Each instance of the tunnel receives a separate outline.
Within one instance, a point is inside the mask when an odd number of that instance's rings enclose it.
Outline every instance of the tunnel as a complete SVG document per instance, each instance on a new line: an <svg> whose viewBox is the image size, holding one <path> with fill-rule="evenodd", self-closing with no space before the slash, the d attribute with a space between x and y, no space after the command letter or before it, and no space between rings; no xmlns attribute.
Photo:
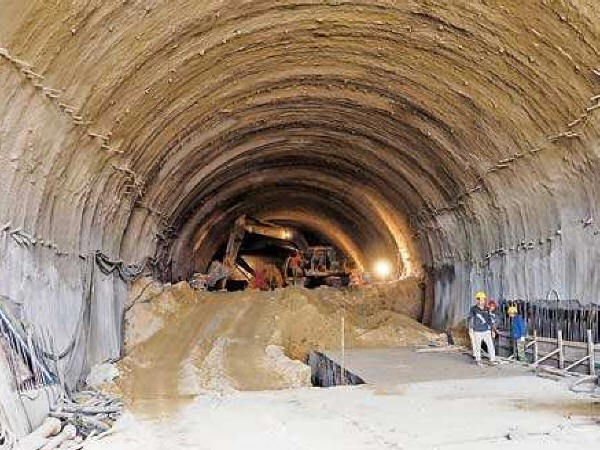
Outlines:
<svg viewBox="0 0 600 450"><path fill-rule="evenodd" d="M597 303L600 284L599 168L600 100L600 8L595 1L313 0L198 2L148 0L48 2L0 1L0 153L0 220L1 224L0 295L18 317L50 330L60 348L68 344L85 308L89 311L87 339L77 342L73 379L87 366L119 355L122 337L121 318L128 289L127 276L147 264L163 282L174 282L206 269L224 243L236 218L243 214L287 224L317 235L350 256L367 271L381 258L391 261L401 277L422 279L427 288L424 322L441 330L465 317L475 292L484 289L497 299L539 299L554 289L562 298ZM98 254L106 264L98 271Z"/></svg>

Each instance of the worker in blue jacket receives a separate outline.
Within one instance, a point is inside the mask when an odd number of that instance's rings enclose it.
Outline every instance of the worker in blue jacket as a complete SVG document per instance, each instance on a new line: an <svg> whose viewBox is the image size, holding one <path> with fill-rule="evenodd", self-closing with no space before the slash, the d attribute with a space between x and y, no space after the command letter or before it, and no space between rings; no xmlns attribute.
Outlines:
<svg viewBox="0 0 600 450"><path fill-rule="evenodd" d="M518 309L516 305L510 305L507 311L512 323L511 330L511 335L513 342L513 354L516 354L516 359L519 361L525 361L525 339L527 335L527 324L524 318L518 314Z"/></svg>

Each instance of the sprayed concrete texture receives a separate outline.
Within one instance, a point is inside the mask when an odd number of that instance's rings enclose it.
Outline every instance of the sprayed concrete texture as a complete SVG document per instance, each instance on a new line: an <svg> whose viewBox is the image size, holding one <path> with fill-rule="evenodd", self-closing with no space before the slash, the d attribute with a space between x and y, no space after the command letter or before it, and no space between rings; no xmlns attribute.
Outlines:
<svg viewBox="0 0 600 450"><path fill-rule="evenodd" d="M600 105L600 4L593 0L554 1L356 0L94 1L63 2L0 0L0 153L0 291L17 315L37 328L49 328L59 350L71 349L60 362L72 387L87 375L92 365L119 356L127 286L115 275L99 274L93 267L93 251L101 250L114 260L138 261L147 256L156 257L155 271L163 281L175 281L207 266L240 213L280 221L323 236L368 269L379 258L389 259L401 275L424 278L425 321L439 327L456 324L467 312L474 290L485 289L496 297L542 298L554 287L562 297L595 303L600 288L599 163Z"/></svg>
<svg viewBox="0 0 600 450"><path fill-rule="evenodd" d="M132 292L139 292L137 301L127 314L127 356L120 364L122 368L121 388L133 411L144 414L165 411L194 396L202 393L267 390L310 386L311 370L304 362L310 350L339 349L341 345L341 318L344 317L345 344L348 348L363 347L442 344L447 338L425 327L409 317L378 305L372 309L365 309L365 291L347 292L330 289L311 290L291 288L270 292L250 291L228 294L195 292L184 282L149 293L158 286L147 279L136 283ZM146 330L142 335L137 329Z"/></svg>

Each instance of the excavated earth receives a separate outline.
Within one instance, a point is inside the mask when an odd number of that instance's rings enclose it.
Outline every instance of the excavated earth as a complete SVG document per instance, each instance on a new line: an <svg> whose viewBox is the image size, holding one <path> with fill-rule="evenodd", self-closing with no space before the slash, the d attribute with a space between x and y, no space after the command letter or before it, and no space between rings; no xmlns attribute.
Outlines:
<svg viewBox="0 0 600 450"><path fill-rule="evenodd" d="M126 318L126 356L121 363L120 387L132 411L141 414L155 414L167 411L200 394L310 387L310 367L304 364L309 350L339 350L341 345L341 320L344 316L344 342L347 349L390 346L445 345L446 336L425 327L412 318L391 308L389 302L398 302L376 289L347 291L324 288L313 290L290 288L267 292L249 290L235 293L210 293L193 291L185 281L173 286L163 286L151 280L142 280L133 285L132 294L134 303ZM409 305L410 298L401 302Z"/></svg>

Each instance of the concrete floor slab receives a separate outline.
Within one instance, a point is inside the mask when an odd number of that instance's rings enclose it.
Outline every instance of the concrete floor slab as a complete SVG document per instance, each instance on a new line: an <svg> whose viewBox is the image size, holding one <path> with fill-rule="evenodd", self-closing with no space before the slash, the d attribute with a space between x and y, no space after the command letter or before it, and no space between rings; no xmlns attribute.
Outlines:
<svg viewBox="0 0 600 450"><path fill-rule="evenodd" d="M495 366L490 366L485 359L482 367L477 367L470 355L460 352L447 353L441 352L422 353L416 352L414 348L398 347L396 348L350 349L345 351L345 368L358 375L369 385L379 388L388 388L396 385L437 380L493 378L511 376L533 376L531 371L523 366L511 364L503 364ZM341 351L326 351L325 354L340 365L342 360Z"/></svg>
<svg viewBox="0 0 600 450"><path fill-rule="evenodd" d="M567 384L533 376L523 367L508 366L476 368L465 354L420 354L408 349L374 349L349 353L349 365L372 381L369 385L326 388L306 388L275 391L234 392L223 395L203 395L177 413L161 418L144 418L127 414L117 422L115 434L85 448L108 450L159 450L184 448L215 450L384 450L388 449L427 450L475 449L528 450L539 448L555 450L580 450L600 446L600 403L587 396L570 392Z"/></svg>

